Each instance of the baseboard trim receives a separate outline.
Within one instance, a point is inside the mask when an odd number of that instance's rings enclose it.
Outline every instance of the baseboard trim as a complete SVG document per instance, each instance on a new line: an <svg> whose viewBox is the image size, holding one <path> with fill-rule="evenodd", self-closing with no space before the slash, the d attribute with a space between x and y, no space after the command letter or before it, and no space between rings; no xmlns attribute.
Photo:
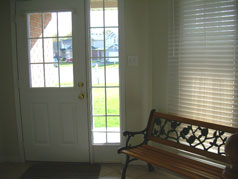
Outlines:
<svg viewBox="0 0 238 179"><path fill-rule="evenodd" d="M21 158L20 156L0 156L0 163L7 162L24 162Z"/></svg>
<svg viewBox="0 0 238 179"><path fill-rule="evenodd" d="M5 161L3 157L4 156L0 156L0 163L3 163Z"/></svg>

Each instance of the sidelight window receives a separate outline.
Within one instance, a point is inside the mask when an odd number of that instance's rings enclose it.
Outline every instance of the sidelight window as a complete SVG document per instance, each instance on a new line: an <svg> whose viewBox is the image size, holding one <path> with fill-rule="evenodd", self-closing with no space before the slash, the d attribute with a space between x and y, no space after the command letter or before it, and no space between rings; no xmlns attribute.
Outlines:
<svg viewBox="0 0 238 179"><path fill-rule="evenodd" d="M120 143L120 95L119 72L119 38L118 11L118 4L117 0L91 0L90 9L90 58L89 58L91 66L91 80L92 102L92 120L93 142L95 144L101 144Z"/></svg>

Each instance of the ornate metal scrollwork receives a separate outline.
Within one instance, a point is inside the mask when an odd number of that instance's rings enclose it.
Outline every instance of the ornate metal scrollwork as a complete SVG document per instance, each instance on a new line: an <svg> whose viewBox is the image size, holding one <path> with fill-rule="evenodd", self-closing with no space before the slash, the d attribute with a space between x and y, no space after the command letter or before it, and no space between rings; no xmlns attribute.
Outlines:
<svg viewBox="0 0 238 179"><path fill-rule="evenodd" d="M155 118L155 122L153 127L152 136L162 138L160 139L168 140L183 144L188 145L192 147L211 152L216 153L220 155L225 155L224 150L225 142L230 135L230 133L226 133L222 131L218 130L211 129L198 126L185 123L178 122L176 121L159 118Z"/></svg>

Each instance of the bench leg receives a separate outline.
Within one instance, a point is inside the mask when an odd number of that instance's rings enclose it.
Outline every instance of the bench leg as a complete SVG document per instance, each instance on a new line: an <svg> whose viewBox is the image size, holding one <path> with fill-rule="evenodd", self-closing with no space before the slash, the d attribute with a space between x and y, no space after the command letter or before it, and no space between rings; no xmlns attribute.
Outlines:
<svg viewBox="0 0 238 179"><path fill-rule="evenodd" d="M125 179L126 177L126 173L129 161L129 157L127 154L126 158L126 162L123 168L122 172L121 179Z"/></svg>
<svg viewBox="0 0 238 179"><path fill-rule="evenodd" d="M153 166L149 163L147 163L148 169L150 172L154 171L155 170Z"/></svg>

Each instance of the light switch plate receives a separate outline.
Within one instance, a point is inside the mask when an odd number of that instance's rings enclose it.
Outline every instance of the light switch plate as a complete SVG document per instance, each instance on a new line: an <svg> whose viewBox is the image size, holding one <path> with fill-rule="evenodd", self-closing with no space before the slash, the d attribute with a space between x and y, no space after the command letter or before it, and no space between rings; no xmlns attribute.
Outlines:
<svg viewBox="0 0 238 179"><path fill-rule="evenodd" d="M138 57L136 56L128 56L128 66L134 67L138 66Z"/></svg>

